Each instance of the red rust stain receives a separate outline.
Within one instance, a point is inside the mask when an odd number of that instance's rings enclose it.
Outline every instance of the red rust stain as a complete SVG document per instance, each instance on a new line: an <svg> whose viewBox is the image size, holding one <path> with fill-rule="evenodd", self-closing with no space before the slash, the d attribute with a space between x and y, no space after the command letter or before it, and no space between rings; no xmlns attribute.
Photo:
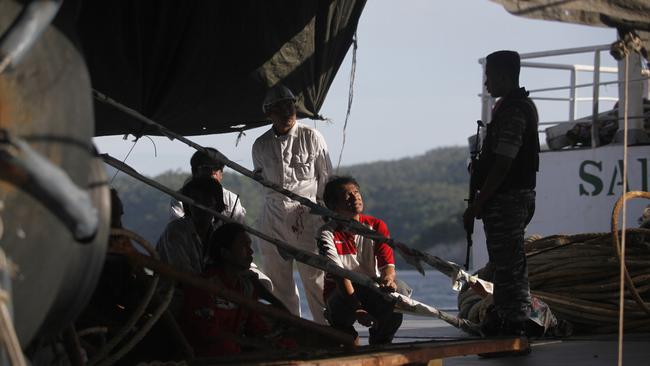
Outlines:
<svg viewBox="0 0 650 366"><path fill-rule="evenodd" d="M9 84L13 84L10 81L3 77L0 77L0 128L7 129L11 131L13 126L18 121L15 121L16 116L15 115L16 98L13 92L14 88Z"/></svg>

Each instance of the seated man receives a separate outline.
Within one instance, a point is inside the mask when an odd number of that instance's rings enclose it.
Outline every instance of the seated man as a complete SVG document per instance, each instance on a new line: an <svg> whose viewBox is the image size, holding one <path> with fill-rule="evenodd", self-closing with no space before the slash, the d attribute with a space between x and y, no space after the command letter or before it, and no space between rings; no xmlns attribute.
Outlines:
<svg viewBox="0 0 650 366"><path fill-rule="evenodd" d="M206 154L200 151L196 151L192 156L190 160L191 172L191 176L188 180L204 177L208 177L221 184L223 177L223 171L225 166L222 162L213 159ZM241 203L240 196L222 187L222 193L217 195L216 199L223 201L224 206L220 213L244 225L245 221L246 210ZM259 270L255 263L251 263L250 271L256 275L259 280L258 283L265 287L262 291L261 296L273 304L277 304L276 299L270 294L273 290L273 285L269 277ZM183 217L185 209L182 202L172 198L170 206L170 215L172 220ZM223 223L218 221L213 224L215 228ZM207 150L217 152L216 149L208 147Z"/></svg>
<svg viewBox="0 0 650 366"><path fill-rule="evenodd" d="M197 356L202 357L215 357L240 353L246 336L258 338L269 334L271 328L256 312L243 308L227 299L222 298L197 288L187 288L182 314L181 325ZM223 225L216 230L210 240L209 258L210 262L203 274L204 277L227 288L254 300L258 299L258 288L249 274L249 268L252 262L251 239L241 224L229 223ZM281 347L292 345L285 339L280 339L281 342L274 342Z"/></svg>
<svg viewBox="0 0 650 366"><path fill-rule="evenodd" d="M378 294L362 286L353 285L348 279L339 278L326 274L323 295L326 303L328 322L335 328L357 336L353 326L356 319L361 325L369 327L369 344L390 343L402 322L402 314L393 312L393 305ZM383 290L393 292L397 290L393 251L386 243L379 243L355 234L344 231L336 222L332 221L323 226L320 230L318 245L320 253L335 262L340 267L378 279L378 283ZM385 223L379 219L363 214L363 203L358 184L352 177L335 177L325 185L324 200L327 207L341 215L360 222L388 238L389 233Z"/></svg>
<svg viewBox="0 0 650 366"><path fill-rule="evenodd" d="M162 260L174 266L180 270L199 275L204 270L207 259L207 243L209 238L214 230L214 218L212 214L194 206L186 207L184 217L172 221L168 223L157 244L156 248ZM222 188L220 184L211 178L207 177L202 177L191 180L183 186L180 193L200 203L217 211L223 210L224 204L221 198ZM169 308L173 315L177 315L182 304L183 293L178 287Z"/></svg>

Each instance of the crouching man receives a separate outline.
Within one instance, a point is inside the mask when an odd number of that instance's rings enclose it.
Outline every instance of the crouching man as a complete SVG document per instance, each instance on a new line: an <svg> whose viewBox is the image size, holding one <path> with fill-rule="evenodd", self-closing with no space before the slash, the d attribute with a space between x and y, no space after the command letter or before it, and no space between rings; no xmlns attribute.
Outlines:
<svg viewBox="0 0 650 366"><path fill-rule="evenodd" d="M380 295L362 286L354 285L348 279L336 278L330 274L326 274L323 293L328 321L335 328L357 336L353 325L356 320L363 326L369 327L369 344L390 343L402 322L402 314L393 312L393 304ZM332 220L320 229L318 243L320 254L327 257L338 265L348 270L364 274L376 279L383 290L393 292L397 290L393 251L386 243L380 243L346 231ZM352 177L335 177L326 184L324 195L324 201L328 208L344 216L357 221L371 228L385 237L389 237L387 226L382 220L363 214L363 202L358 183Z"/></svg>
<svg viewBox="0 0 650 366"><path fill-rule="evenodd" d="M269 324L255 311L248 310L230 301L197 288L187 288L181 321L181 326L190 343L199 357L215 357L238 354L246 350L246 340L261 341L280 348L296 348L295 340L271 335L272 330ZM227 223L217 229L210 238L208 251L209 257L208 265L202 275L207 279L253 300L259 300L258 290L261 286L256 286L249 272L253 257L253 251L251 247L251 239L241 224L235 223Z"/></svg>

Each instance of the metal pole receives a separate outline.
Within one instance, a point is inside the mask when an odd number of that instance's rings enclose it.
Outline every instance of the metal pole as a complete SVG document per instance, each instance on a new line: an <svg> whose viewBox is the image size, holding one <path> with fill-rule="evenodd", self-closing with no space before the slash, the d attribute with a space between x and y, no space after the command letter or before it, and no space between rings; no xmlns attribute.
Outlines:
<svg viewBox="0 0 650 366"><path fill-rule="evenodd" d="M576 116L577 98L576 94L577 94L576 87L575 89L576 83L576 72L575 68L570 71L570 93L569 116L569 121L574 121Z"/></svg>
<svg viewBox="0 0 650 366"><path fill-rule="evenodd" d="M596 50L594 54L593 90L592 111L592 117L591 140L591 147L594 148L598 147L600 145L599 136L599 131L597 123L598 122L599 104L600 73L600 50Z"/></svg>
<svg viewBox="0 0 650 366"><path fill-rule="evenodd" d="M480 61L482 68L482 79L481 90L482 88L481 95L481 121L489 122L490 113L490 109L488 101L490 97L487 92L485 84L486 80L486 69L485 71L486 63L483 59ZM479 139L479 135L477 133L477 139Z"/></svg>

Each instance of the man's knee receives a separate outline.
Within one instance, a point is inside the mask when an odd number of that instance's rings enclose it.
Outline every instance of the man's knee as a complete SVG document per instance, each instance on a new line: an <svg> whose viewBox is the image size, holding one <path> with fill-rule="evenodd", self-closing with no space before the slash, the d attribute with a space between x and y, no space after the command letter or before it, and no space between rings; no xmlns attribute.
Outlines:
<svg viewBox="0 0 650 366"><path fill-rule="evenodd" d="M335 327L350 326L355 323L355 317L354 310L343 297L335 292L326 300L326 317L330 324Z"/></svg>
<svg viewBox="0 0 650 366"><path fill-rule="evenodd" d="M396 313L391 311L391 312L385 314L377 320L377 324L372 327L369 331L369 344L384 344L392 342L395 334L401 325L403 320L403 315L400 313Z"/></svg>

